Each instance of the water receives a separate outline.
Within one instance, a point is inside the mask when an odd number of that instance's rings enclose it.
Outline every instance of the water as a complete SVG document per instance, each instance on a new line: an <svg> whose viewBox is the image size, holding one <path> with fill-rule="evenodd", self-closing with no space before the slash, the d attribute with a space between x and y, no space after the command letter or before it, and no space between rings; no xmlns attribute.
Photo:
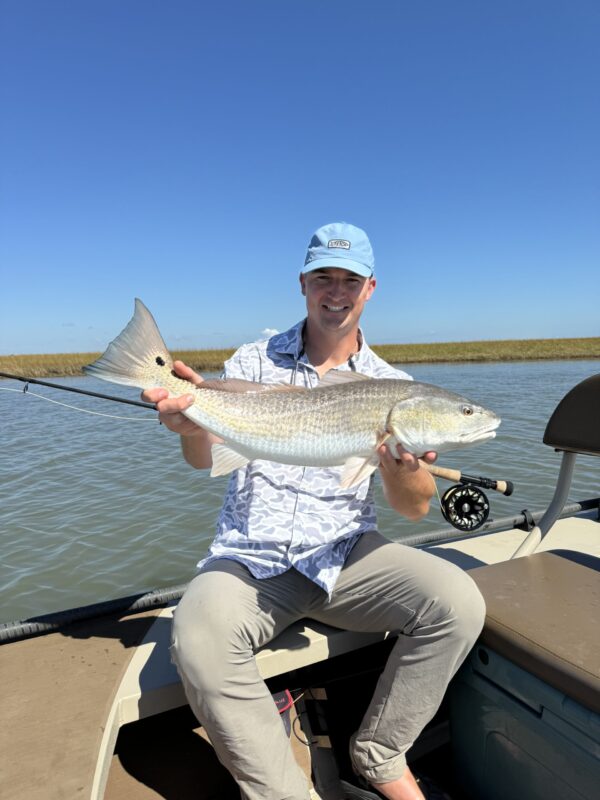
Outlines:
<svg viewBox="0 0 600 800"><path fill-rule="evenodd" d="M2 553L0 568L0 620L7 621L188 581L210 542L227 478L211 479L206 472L189 468L180 457L178 438L156 422L152 412L32 385L31 390L60 402L129 418L125 420L82 414L22 393L23 384L0 380L0 411L3 422L0 438L0 538ZM497 439L471 449L442 456L439 463L471 474L512 480L517 488L510 499L488 491L492 518L543 507L551 498L561 457L541 442L547 419L562 396L579 381L600 371L598 360L521 363L413 365L408 369L414 377L464 394L498 412L503 420ZM416 524L404 520L385 506L378 488L380 529L391 539L400 539L407 534L439 528L444 521L435 505L426 519ZM571 497L572 501L600 494L600 463L592 457L578 457ZM137 398L140 393L87 378L62 380L65 384ZM440 494L451 485L439 480Z"/></svg>

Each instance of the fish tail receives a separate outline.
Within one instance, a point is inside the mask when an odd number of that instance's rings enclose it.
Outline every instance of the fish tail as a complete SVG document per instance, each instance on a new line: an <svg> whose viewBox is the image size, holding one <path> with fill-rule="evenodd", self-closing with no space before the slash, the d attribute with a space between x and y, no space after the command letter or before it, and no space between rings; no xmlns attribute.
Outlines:
<svg viewBox="0 0 600 800"><path fill-rule="evenodd" d="M135 313L125 328L109 345L101 357L91 364L83 368L84 373L90 376L116 383L135 386L141 388L148 388L148 374L156 371L156 365L172 367L172 360L152 315L140 299L135 298Z"/></svg>

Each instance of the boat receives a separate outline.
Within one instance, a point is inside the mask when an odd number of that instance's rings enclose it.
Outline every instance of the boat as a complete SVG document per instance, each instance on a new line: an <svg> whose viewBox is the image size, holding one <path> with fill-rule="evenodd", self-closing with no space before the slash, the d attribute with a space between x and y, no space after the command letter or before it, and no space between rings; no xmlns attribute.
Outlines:
<svg viewBox="0 0 600 800"><path fill-rule="evenodd" d="M525 511L467 532L444 528L408 542L468 569L487 601L485 629L450 686L439 711L407 755L412 768L430 776L456 800L591 800L600 796L600 497L566 504L575 460L581 454L600 456L600 373L578 384L558 404L547 425L543 442L563 454L552 502L540 512ZM172 612L184 587L168 589L0 626L0 670L4 681L0 778L2 796L16 800L130 800L206 798L239 798L237 787L215 758L210 742L190 711L168 652ZM306 620L288 629L256 655L260 670L272 691L296 757L309 779L314 798L344 800L343 782L350 775L346 743L362 716L393 641L389 634L353 634Z"/></svg>

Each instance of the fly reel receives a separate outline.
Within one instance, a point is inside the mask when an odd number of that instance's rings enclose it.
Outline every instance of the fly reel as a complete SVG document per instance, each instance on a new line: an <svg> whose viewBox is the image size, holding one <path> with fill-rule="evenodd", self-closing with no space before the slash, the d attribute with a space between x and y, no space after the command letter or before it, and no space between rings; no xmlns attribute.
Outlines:
<svg viewBox="0 0 600 800"><path fill-rule="evenodd" d="M496 480L485 477L476 477L467 475L459 471L426 464L422 460L419 464L436 477L440 477L450 481L459 481L459 485L454 485L446 491L440 501L442 515L451 525L459 530L472 532L481 527L488 519L490 508L487 496L478 487L482 487L496 491L506 496L510 496L514 490L513 482L506 480Z"/></svg>
<svg viewBox="0 0 600 800"><path fill-rule="evenodd" d="M444 518L454 527L462 531L474 531L483 525L488 518L490 509L488 499L484 492L469 483L452 486L448 489L441 498L441 511Z"/></svg>

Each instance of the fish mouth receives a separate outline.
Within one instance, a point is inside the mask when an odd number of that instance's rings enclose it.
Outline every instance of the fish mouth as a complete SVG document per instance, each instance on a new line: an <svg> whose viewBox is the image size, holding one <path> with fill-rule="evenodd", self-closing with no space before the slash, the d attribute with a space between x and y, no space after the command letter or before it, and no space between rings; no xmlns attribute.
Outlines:
<svg viewBox="0 0 600 800"><path fill-rule="evenodd" d="M458 439L461 444L467 444L475 442L485 441L496 437L496 430L502 422L498 419L483 428L477 429L479 430L459 434Z"/></svg>

